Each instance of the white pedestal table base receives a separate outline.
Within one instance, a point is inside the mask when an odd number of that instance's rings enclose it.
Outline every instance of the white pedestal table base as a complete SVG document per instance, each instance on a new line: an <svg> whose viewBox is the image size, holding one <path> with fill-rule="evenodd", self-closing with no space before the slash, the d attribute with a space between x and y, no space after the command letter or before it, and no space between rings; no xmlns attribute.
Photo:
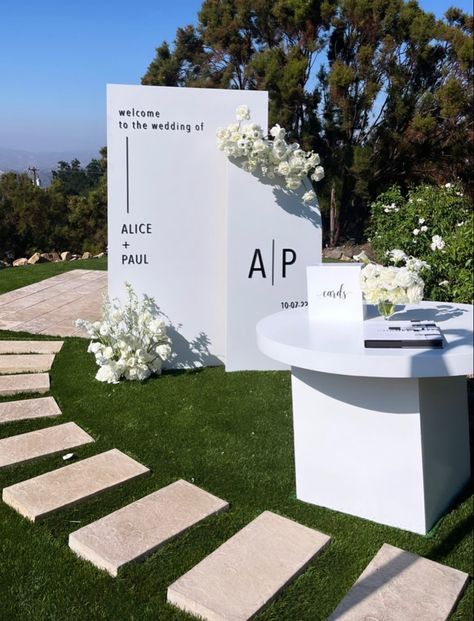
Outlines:
<svg viewBox="0 0 474 621"><path fill-rule="evenodd" d="M448 507L469 479L470 473L468 417L466 379L460 376L429 378L374 378L337 375L292 367L292 386L297 497L301 500L425 535Z"/></svg>

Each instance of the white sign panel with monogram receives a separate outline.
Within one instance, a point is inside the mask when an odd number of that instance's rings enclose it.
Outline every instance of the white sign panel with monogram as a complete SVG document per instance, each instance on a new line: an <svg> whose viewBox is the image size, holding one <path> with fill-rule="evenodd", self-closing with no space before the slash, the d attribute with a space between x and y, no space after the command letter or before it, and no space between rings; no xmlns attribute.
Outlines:
<svg viewBox="0 0 474 621"><path fill-rule="evenodd" d="M228 176L228 212L227 311L226 368L230 370L255 369L283 369L288 367L269 358L260 352L256 343L255 325L265 316L286 309L306 307L308 303L306 293L306 266L321 261L322 244L320 214L319 210L303 203L302 198L305 188L290 192L278 185L244 171L234 163L229 163Z"/></svg>

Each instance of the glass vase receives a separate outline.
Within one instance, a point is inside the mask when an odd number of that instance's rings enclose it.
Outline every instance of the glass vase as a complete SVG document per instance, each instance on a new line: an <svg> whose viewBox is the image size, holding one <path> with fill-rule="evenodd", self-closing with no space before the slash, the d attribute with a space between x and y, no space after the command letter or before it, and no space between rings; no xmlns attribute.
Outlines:
<svg viewBox="0 0 474 621"><path fill-rule="evenodd" d="M385 319L387 320L394 314L396 309L396 305L391 302L387 300L385 300L378 303L378 311L381 316Z"/></svg>

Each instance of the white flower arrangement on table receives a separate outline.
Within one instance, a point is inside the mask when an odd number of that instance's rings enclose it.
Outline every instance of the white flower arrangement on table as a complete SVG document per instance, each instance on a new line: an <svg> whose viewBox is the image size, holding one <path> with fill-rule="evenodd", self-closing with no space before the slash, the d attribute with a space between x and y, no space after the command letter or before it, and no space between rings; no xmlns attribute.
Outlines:
<svg viewBox="0 0 474 621"><path fill-rule="evenodd" d="M427 263L414 257L408 256L401 250L394 249L386 253L390 261L396 265L384 266L369 262L364 256L358 255L353 258L363 260L366 264L361 271L361 287L365 300L370 304L377 305L380 313L383 317L388 318L394 313L397 304L418 304L423 300L424 282L420 275L421 270L430 269ZM404 266L396 266L404 261Z"/></svg>
<svg viewBox="0 0 474 621"><path fill-rule="evenodd" d="M271 139L265 136L262 127L254 123L243 123L250 120L250 112L247 106L241 105L236 110L237 123L230 124L225 128L217 128L217 147L229 157L241 159L242 168L249 172L261 173L263 177L282 182L288 190L298 190L309 176L314 181L320 181L324 176L324 170L320 163L319 155L311 151L305 151L296 143L287 143L285 139L286 130L277 124L270 131ZM307 189L302 198L303 202L310 203L316 200L316 195L312 189Z"/></svg>
<svg viewBox="0 0 474 621"><path fill-rule="evenodd" d="M141 303L129 282L125 283L128 298L123 306L118 299L104 301L102 320L94 322L78 319L75 325L84 330L91 339L87 352L94 354L99 369L95 377L100 381L110 383L118 383L121 378L143 381L153 374L157 375L161 373L162 363L170 358L171 352L170 340L166 333L166 326L163 318L153 299L145 295Z"/></svg>

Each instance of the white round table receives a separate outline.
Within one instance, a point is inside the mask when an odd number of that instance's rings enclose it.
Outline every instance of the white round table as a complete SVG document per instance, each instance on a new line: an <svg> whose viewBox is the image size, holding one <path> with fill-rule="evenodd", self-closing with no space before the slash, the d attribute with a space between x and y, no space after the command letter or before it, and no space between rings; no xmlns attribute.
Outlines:
<svg viewBox="0 0 474 621"><path fill-rule="evenodd" d="M443 349L364 349L362 322L324 322L311 319L306 309L284 311L262 319L257 325L257 343L262 352L272 358L291 366L297 497L302 500L422 534L426 533L446 510L469 479L470 469L466 375L473 373L473 308L469 305L434 302L424 302L419 305L407 306L393 316L393 321L414 319L435 321L441 329L445 340ZM386 321L375 315L375 308L369 307L369 321Z"/></svg>

